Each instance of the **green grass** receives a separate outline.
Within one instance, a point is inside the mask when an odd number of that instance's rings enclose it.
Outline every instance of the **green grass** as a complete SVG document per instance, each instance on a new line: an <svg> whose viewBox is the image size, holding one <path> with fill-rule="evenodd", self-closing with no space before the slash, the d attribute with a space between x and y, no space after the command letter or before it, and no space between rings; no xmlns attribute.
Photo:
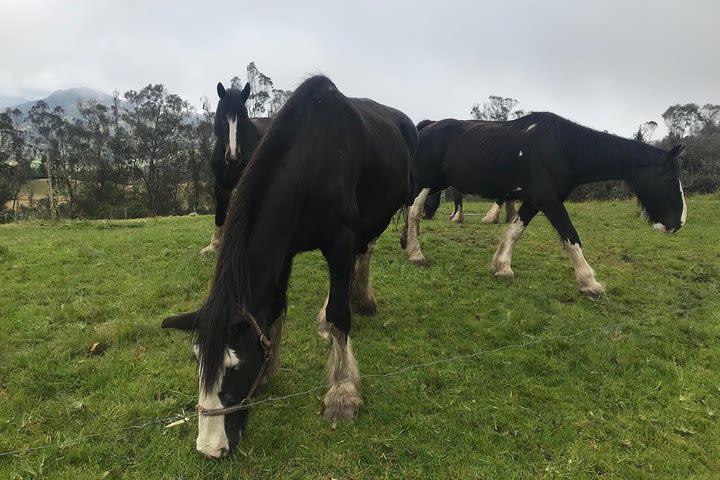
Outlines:
<svg viewBox="0 0 720 480"><path fill-rule="evenodd" d="M430 264L425 270L410 265L399 248L394 224L379 241L371 268L379 310L376 318L355 317L352 336L361 371L366 375L394 371L404 366L531 342L467 360L411 370L390 378L367 378L362 385L366 403L357 422L332 428L319 414L323 391L256 407L251 413L249 429L234 459L207 461L195 452L196 421L164 430L161 424L74 441L81 437L192 411L197 399L197 381L189 334L158 329L165 315L197 308L205 295L215 260L197 254L212 236L211 216L104 222L25 223L0 227L0 452L60 443L60 447L0 457L0 479L258 478L364 479L381 478L717 478L720 471L720 195L688 198L688 225L674 236L654 232L638 218L634 200L568 205L582 239L586 257L607 289L607 297L594 301L579 296L570 264L546 219L537 217L514 251L514 282L495 281L489 265L504 225L481 226L476 216L461 226L446 220L452 205L443 203L435 220L423 221L421 243ZM288 321L281 347L282 368L265 395L282 396L323 384L327 345L316 333L315 317L327 291L327 273L323 258L316 252L296 257L290 288ZM465 211L482 213L489 204L472 202Z"/></svg>

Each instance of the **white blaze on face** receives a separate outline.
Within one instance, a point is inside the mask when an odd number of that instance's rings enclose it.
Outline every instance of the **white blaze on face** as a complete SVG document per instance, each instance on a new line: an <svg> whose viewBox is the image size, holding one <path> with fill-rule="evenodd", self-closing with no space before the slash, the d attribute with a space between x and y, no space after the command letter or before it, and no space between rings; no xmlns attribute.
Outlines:
<svg viewBox="0 0 720 480"><path fill-rule="evenodd" d="M682 186L680 179L679 182L679 187L682 199L683 206L680 223L681 227L685 224L686 219L687 215L687 207L683 189Z"/></svg>
<svg viewBox="0 0 720 480"><path fill-rule="evenodd" d="M239 152L237 150L237 117L232 117L228 116L227 118L229 126L229 135L228 144L230 156L231 160L236 160Z"/></svg>
<svg viewBox="0 0 720 480"><path fill-rule="evenodd" d="M213 416L207 416L199 415L198 420L199 433L196 442L196 449L209 457L218 458L229 452L229 442L225 430L225 415ZM200 384L199 389L199 399L198 404L205 409L215 409L224 407L219 397L226 368L232 368L240 364L240 361L233 350L226 349L223 368L218 377L218 381L210 391L205 391ZM197 345L192 348L197 356L198 354ZM199 375L202 370L202 365L199 365Z"/></svg>

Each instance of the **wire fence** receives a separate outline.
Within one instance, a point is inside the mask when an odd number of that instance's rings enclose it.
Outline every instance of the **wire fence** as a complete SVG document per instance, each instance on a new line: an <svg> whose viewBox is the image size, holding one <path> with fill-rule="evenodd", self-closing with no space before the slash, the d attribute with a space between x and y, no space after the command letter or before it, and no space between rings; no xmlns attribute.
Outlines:
<svg viewBox="0 0 720 480"><path fill-rule="evenodd" d="M360 380L373 379L382 379L398 376L410 371L440 365L471 360L486 355L514 349L518 349L551 342L571 340L588 334L592 332L604 332L678 315L686 316L699 311L717 309L718 304L709 304L687 309L677 309L658 316L641 318L624 322L586 328L570 334L548 336L526 341L519 343L431 361L423 363L411 364L398 369L383 373L360 375ZM94 438L105 437L118 433L133 430L141 430L154 426L163 424L168 427L187 422L199 416L198 412L177 414L167 417L152 419L142 423L81 436L55 443L9 451L0 452L0 457L4 457L29 453L45 450L63 448ZM317 391L328 389L338 383L328 383L305 390L282 396L270 397L253 401L248 403L248 408L258 405L279 402L311 394Z"/></svg>

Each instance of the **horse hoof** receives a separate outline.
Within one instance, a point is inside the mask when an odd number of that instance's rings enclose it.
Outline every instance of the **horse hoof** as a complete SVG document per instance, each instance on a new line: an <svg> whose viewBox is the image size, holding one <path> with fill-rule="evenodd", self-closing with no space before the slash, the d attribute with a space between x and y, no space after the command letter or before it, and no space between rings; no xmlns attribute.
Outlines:
<svg viewBox="0 0 720 480"><path fill-rule="evenodd" d="M375 301L370 302L358 303L352 303L352 312L364 316L374 316L377 311L377 305Z"/></svg>
<svg viewBox="0 0 720 480"><path fill-rule="evenodd" d="M415 255L410 257L409 260L415 265L420 267L424 267L427 266L427 261L425 257L421 254L419 255Z"/></svg>
<svg viewBox="0 0 720 480"><path fill-rule="evenodd" d="M462 216L456 216L451 219L452 222L457 224L461 224L464 223L464 215L460 215Z"/></svg>
<svg viewBox="0 0 720 480"><path fill-rule="evenodd" d="M593 283L580 286L580 293L586 297L594 299L599 297L605 293L604 287L598 282Z"/></svg>
<svg viewBox="0 0 720 480"><path fill-rule="evenodd" d="M514 278L514 273L510 267L504 267L506 268L502 268L494 273L495 277L498 279L505 280L510 280Z"/></svg>
<svg viewBox="0 0 720 480"><path fill-rule="evenodd" d="M362 399L353 386L349 388L343 384L339 384L332 387L324 399L324 408L323 415L325 419L332 423L353 421L358 417L359 411L363 403Z"/></svg>
<svg viewBox="0 0 720 480"><path fill-rule="evenodd" d="M484 224L495 224L499 223L499 219L492 217L488 217L486 216L481 219L481 223Z"/></svg>
<svg viewBox="0 0 720 480"><path fill-rule="evenodd" d="M201 250L201 255L209 255L214 253L217 251L217 247L215 245L211 244Z"/></svg>
<svg viewBox="0 0 720 480"><path fill-rule="evenodd" d="M317 326L318 335L322 338L327 339L331 338L330 337L330 328L326 320L325 309L324 306L319 313L317 319L318 328Z"/></svg>

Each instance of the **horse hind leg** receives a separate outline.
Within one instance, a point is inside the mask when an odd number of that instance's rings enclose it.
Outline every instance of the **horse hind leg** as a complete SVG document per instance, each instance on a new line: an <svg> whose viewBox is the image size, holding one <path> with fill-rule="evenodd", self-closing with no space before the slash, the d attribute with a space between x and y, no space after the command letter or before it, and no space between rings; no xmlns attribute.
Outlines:
<svg viewBox="0 0 720 480"><path fill-rule="evenodd" d="M531 202L525 202L520 208L518 214L507 228L504 234L500 244L493 258L492 264L495 276L500 279L510 279L514 277L514 273L511 267L513 249L516 243L531 220L537 214L538 210Z"/></svg>
<svg viewBox="0 0 720 480"><path fill-rule="evenodd" d="M458 191L454 188L454 194L455 212L450 220L454 223L463 223L465 218L463 211L463 195Z"/></svg>
<svg viewBox="0 0 720 480"><path fill-rule="evenodd" d="M371 316L375 314L377 310L377 304L375 300L371 283L369 267L372 254L377 240L373 240L368 246L366 252L357 255L351 283L351 292L350 296L352 311L359 314L364 315Z"/></svg>
<svg viewBox="0 0 720 480"><path fill-rule="evenodd" d="M500 210L501 208L499 201L495 201L485 215L481 220L481 223L486 224L494 224L499 223Z"/></svg>
<svg viewBox="0 0 720 480"><path fill-rule="evenodd" d="M518 211L514 200L506 200L505 203L506 212L505 217L505 222L510 224L518 213Z"/></svg>

